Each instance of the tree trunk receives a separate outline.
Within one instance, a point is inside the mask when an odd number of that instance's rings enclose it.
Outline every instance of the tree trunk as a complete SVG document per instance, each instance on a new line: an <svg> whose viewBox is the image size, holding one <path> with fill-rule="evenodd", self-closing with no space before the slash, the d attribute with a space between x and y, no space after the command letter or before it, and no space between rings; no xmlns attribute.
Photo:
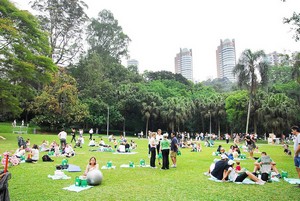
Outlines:
<svg viewBox="0 0 300 201"><path fill-rule="evenodd" d="M250 97L248 107L247 119L246 126L246 132L244 133L248 134L248 130L250 117L250 113L251 103L252 98L250 94Z"/></svg>
<svg viewBox="0 0 300 201"><path fill-rule="evenodd" d="M148 128L149 118L147 118L146 125L146 132L145 134L147 139L148 135Z"/></svg>

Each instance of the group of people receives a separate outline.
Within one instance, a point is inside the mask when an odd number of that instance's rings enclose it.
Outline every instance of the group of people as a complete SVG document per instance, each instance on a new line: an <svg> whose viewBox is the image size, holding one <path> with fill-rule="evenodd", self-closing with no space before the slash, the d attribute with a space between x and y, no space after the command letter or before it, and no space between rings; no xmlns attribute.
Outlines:
<svg viewBox="0 0 300 201"><path fill-rule="evenodd" d="M150 167L152 168L156 168L156 163L155 165L156 157L156 153L158 156L158 164L161 165L161 158L162 160L162 165L161 170L165 170L169 169L170 165L169 160L169 154L172 162L172 166L170 167L176 168L177 166L177 154L179 146L178 144L178 140L173 132L172 134L171 132L171 141L169 141L168 137L168 133L164 133L163 136L161 129L159 129L155 132L150 133L149 138L148 149L149 149L148 153L150 157Z"/></svg>

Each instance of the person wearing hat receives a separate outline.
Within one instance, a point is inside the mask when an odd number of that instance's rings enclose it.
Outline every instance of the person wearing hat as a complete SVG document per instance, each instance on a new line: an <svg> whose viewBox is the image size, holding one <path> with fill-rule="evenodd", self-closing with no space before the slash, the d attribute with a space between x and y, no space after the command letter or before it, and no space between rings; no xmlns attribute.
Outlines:
<svg viewBox="0 0 300 201"><path fill-rule="evenodd" d="M223 178L224 171L227 169L228 165L228 157L224 154L221 155L221 160L217 161L214 168L211 173L212 176L219 180L222 180Z"/></svg>
<svg viewBox="0 0 300 201"><path fill-rule="evenodd" d="M160 143L160 151L162 154L162 168L161 168L162 170L169 169L169 157L170 147L170 143L168 139L168 135L166 132L164 135L163 133L163 138Z"/></svg>
<svg viewBox="0 0 300 201"><path fill-rule="evenodd" d="M257 184L262 185L266 184L264 183L266 182L258 178L253 174L248 171L243 172L239 174L233 167L236 161L230 160L229 159L228 164L229 167L227 171L225 170L222 180L222 181L226 181L228 179L229 181L236 182L243 182L245 178L249 177L252 180Z"/></svg>

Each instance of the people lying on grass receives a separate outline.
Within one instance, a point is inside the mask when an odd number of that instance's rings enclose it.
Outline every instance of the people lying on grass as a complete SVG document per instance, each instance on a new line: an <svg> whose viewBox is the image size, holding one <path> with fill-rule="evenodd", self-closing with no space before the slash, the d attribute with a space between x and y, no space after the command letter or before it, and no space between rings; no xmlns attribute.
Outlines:
<svg viewBox="0 0 300 201"><path fill-rule="evenodd" d="M208 139L207 141L206 139L205 143L205 147L212 147L213 146Z"/></svg>
<svg viewBox="0 0 300 201"><path fill-rule="evenodd" d="M264 165L266 162L263 161L262 162L262 157L267 156L267 153L266 152L262 152L261 155L261 156L258 160L254 162L254 168L253 172L256 172L260 170L262 165ZM279 178L281 178L281 176L278 171L276 167L276 164L270 157L269 161L271 162L267 162L270 165L271 165L271 170L275 172L278 175L275 175Z"/></svg>
<svg viewBox="0 0 300 201"><path fill-rule="evenodd" d="M28 154L28 157L26 161L25 159L25 162L32 163L36 163L39 159L39 149L37 145L35 143L32 147L30 154Z"/></svg>
<svg viewBox="0 0 300 201"><path fill-rule="evenodd" d="M95 144L95 139L91 139L93 140L90 140L88 146L93 147L97 144Z"/></svg>
<svg viewBox="0 0 300 201"><path fill-rule="evenodd" d="M89 162L84 173L84 177L85 176L89 173L88 172L95 170L99 170L99 164L97 164L96 159L95 157L91 157L89 160Z"/></svg>
<svg viewBox="0 0 300 201"><path fill-rule="evenodd" d="M224 181L228 180L234 182L243 182L245 178L249 177L252 180L257 184L262 185L266 182L258 178L254 175L248 171L243 172L239 171L236 171L234 168L235 161L231 160L229 160L228 163L228 169L224 171L224 172L223 176L222 181Z"/></svg>
<svg viewBox="0 0 300 201"><path fill-rule="evenodd" d="M25 150L22 144L21 147L19 147L16 151L14 155L18 158L22 158L20 157L25 156Z"/></svg>
<svg viewBox="0 0 300 201"><path fill-rule="evenodd" d="M217 179L220 180L224 179L223 178L224 171L228 168L228 157L224 154L222 155L221 156L221 160L220 160L216 162L214 167L212 171L211 170L211 175Z"/></svg>
<svg viewBox="0 0 300 201"><path fill-rule="evenodd" d="M40 146L40 151L42 152L49 151L50 147L49 149L49 142L45 140L43 140L41 145Z"/></svg>
<svg viewBox="0 0 300 201"><path fill-rule="evenodd" d="M70 144L66 144L66 146L64 150L64 155L67 157L71 157L75 155L75 152Z"/></svg>

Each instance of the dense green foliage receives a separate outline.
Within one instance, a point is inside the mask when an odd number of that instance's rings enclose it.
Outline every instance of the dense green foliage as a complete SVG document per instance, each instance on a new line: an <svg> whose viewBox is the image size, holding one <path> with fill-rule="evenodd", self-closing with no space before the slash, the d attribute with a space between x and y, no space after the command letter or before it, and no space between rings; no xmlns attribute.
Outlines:
<svg viewBox="0 0 300 201"><path fill-rule="evenodd" d="M37 92L41 88L43 84L47 83L51 80L52 74L56 69L51 59L48 57L51 50L49 46L47 35L46 33L42 31L38 21L34 16L27 11L22 11L18 9L11 3L7 0L0 1L0 79L0 119L12 118L18 117L26 107L26 103L31 100L36 96Z"/></svg>

